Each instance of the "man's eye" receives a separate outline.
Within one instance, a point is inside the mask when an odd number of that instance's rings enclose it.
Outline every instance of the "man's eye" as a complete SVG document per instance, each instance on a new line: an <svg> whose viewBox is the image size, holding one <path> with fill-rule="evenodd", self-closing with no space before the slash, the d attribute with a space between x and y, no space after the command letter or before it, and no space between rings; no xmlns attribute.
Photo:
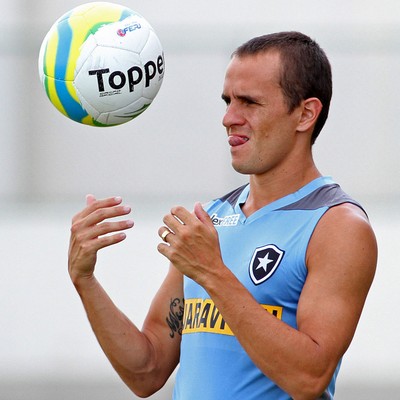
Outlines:
<svg viewBox="0 0 400 400"><path fill-rule="evenodd" d="M245 97L243 99L242 97L242 102L247 105L252 105L257 104L257 102L251 98Z"/></svg>

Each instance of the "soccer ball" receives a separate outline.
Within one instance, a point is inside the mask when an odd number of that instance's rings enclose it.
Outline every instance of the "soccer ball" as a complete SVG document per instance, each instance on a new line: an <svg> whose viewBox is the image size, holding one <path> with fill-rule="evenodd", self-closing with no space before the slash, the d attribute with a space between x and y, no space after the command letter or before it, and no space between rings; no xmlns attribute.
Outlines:
<svg viewBox="0 0 400 400"><path fill-rule="evenodd" d="M153 28L141 15L123 6L106 2L92 2L77 7L60 17L54 24L45 37L41 46L38 61L40 78L50 101L64 115L77 122L94 126L109 126L122 124L133 119L147 109L157 94L163 81L165 66L162 46Z"/></svg>

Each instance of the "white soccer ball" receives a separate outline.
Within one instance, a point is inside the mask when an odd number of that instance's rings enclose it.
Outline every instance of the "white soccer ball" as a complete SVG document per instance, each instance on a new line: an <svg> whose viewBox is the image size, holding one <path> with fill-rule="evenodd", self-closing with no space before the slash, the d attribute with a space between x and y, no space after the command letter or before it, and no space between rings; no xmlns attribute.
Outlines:
<svg viewBox="0 0 400 400"><path fill-rule="evenodd" d="M60 112L73 120L84 124L96 126L109 126L122 124L135 118L148 108L160 89L164 76L165 66L163 48L154 30L144 17L126 7L106 2L94 2L78 6L57 20L44 39L39 53L39 75L50 100Z"/></svg>

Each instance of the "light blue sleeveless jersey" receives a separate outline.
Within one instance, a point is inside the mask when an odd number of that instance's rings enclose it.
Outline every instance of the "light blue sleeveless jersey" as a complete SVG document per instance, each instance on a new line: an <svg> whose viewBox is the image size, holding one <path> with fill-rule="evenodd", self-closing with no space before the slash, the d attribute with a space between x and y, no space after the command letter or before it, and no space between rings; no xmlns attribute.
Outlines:
<svg viewBox="0 0 400 400"><path fill-rule="evenodd" d="M308 243L318 221L329 208L345 202L359 205L344 193L339 186L328 177L320 177L299 190L264 207L246 218L241 210L241 205L246 201L249 191L249 185L243 186L225 196L210 203L205 207L218 231L223 260L225 264L265 309L292 327L297 328L296 315L299 297L307 276L305 259ZM234 336L204 289L189 278L185 277L184 284L185 307L180 364L176 379L173 400L287 400L291 397L284 392L261 372L252 362ZM322 399L333 399L336 378L340 365L338 365L333 378ZM238 301L233 292L231 302Z"/></svg>

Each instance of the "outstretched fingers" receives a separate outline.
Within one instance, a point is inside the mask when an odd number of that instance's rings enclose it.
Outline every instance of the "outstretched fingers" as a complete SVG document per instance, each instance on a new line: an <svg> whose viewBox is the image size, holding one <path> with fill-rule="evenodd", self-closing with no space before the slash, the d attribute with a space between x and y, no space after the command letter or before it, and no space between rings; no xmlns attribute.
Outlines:
<svg viewBox="0 0 400 400"><path fill-rule="evenodd" d="M121 205L122 199L119 197L114 197L101 200L96 200L94 196L88 194L85 208L79 213L75 215L72 221L69 254L69 267L70 273L76 277L83 276L89 276L93 274L98 250L123 241L126 237L124 230L132 228L134 224L132 220L128 219L118 220L112 218L123 217L131 212L131 208L128 206Z"/></svg>
<svg viewBox="0 0 400 400"><path fill-rule="evenodd" d="M81 211L74 216L72 220L73 224L76 221L82 220L88 217L91 217L88 219L88 223L97 223L101 221L101 218L106 218L108 214L103 210L110 210L109 212L110 216L112 212L116 213L119 211L111 209L121 205L122 201L122 197L112 197L104 199L98 200L97 201L93 195L86 195L86 207ZM96 221L93 220L93 217L100 218ZM94 213L97 211L96 215Z"/></svg>
<svg viewBox="0 0 400 400"><path fill-rule="evenodd" d="M131 208L129 206L121 205L122 198L116 197L101 200L94 200L88 203L87 207L75 216L72 221L72 232L77 231L81 231L90 228L90 232L93 238L94 237L125 229L130 227L134 224L129 220L114 222L102 222L104 221L119 217L123 217L131 212Z"/></svg>

